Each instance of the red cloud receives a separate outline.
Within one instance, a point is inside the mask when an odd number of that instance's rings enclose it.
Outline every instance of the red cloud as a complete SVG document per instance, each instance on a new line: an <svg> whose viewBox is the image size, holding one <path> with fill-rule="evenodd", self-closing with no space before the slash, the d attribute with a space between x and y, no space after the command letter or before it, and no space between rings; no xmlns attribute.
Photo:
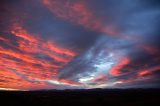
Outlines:
<svg viewBox="0 0 160 106"><path fill-rule="evenodd" d="M45 85L45 87L49 87L50 86L42 82L30 82L24 79L20 76L16 74L15 73L8 70L2 70L0 66L0 88L11 88L24 90L33 89L33 88L36 89L40 89L44 87Z"/></svg>
<svg viewBox="0 0 160 106"><path fill-rule="evenodd" d="M149 75L153 73L147 70L143 70L145 71L140 72L138 75L142 77L143 76Z"/></svg>
<svg viewBox="0 0 160 106"><path fill-rule="evenodd" d="M78 25L90 30L95 31L106 33L112 35L114 35L119 34L113 30L114 29L109 26L106 26L101 18L97 17L94 12L95 11L91 11L91 10L88 6L85 0L74 1L72 2L65 0L67 1L55 0L42 0L44 5L57 17L61 19L65 20L75 25Z"/></svg>
<svg viewBox="0 0 160 106"><path fill-rule="evenodd" d="M144 45L146 46L142 46L142 47L145 51L151 55L159 54L159 49L150 45Z"/></svg>
<svg viewBox="0 0 160 106"><path fill-rule="evenodd" d="M122 68L130 63L130 59L126 57L122 59L119 63L112 67L111 71L110 72L111 75L117 76L122 74L121 70Z"/></svg>
<svg viewBox="0 0 160 106"><path fill-rule="evenodd" d="M15 24L10 32L17 40L16 41L19 45L15 45L10 42L9 43L9 38L0 37L0 41L1 40L7 44L5 45L9 45L11 47L7 48L1 44L0 49L0 70L1 75L0 80L0 88L5 88L24 89L29 89L38 87L48 87L47 83L41 82L36 82L36 80L51 80L58 76L58 70L71 61L71 60L78 54L73 51L67 48L64 48L60 47L55 43L51 41L45 41L43 40L39 37L35 35L30 33L20 25L16 24L16 26ZM71 83L71 81L64 80L61 82ZM51 58L48 60L46 59L42 56L46 57ZM40 54L42 57L37 57ZM17 73L15 72L19 73L21 74L15 74Z"/></svg>
<svg viewBox="0 0 160 106"><path fill-rule="evenodd" d="M97 82L103 82L107 80L107 76L105 75L100 75L98 76L92 81L96 83Z"/></svg>
<svg viewBox="0 0 160 106"><path fill-rule="evenodd" d="M66 79L63 79L59 80L60 82L73 85L80 85L81 83L70 80Z"/></svg>
<svg viewBox="0 0 160 106"><path fill-rule="evenodd" d="M152 74L156 71L159 71L160 69L160 67L158 66L153 68L152 68L140 71L138 74L138 77L144 77L154 75Z"/></svg>

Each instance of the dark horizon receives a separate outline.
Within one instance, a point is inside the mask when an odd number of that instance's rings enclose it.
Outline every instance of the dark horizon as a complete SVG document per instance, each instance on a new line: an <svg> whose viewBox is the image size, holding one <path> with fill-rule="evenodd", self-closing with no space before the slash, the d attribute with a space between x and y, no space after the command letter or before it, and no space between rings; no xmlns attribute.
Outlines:
<svg viewBox="0 0 160 106"><path fill-rule="evenodd" d="M84 90L85 89L77 90L70 90L72 89L64 90L54 90L30 91L24 91L26 92L20 91L0 91L0 94L1 104L10 105L35 105L43 105L47 106L58 105L74 105L74 106L78 104L79 105L90 105L95 106L110 105L129 106L137 106L150 105L154 105L158 106L160 103L159 99L160 97L160 89L149 89L145 88L141 89L116 89L102 89L98 88L100 89Z"/></svg>

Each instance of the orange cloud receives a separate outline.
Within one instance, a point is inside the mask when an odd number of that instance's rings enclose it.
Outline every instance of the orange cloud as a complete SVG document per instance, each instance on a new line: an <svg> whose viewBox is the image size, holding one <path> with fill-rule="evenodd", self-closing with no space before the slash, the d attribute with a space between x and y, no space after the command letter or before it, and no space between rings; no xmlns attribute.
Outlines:
<svg viewBox="0 0 160 106"><path fill-rule="evenodd" d="M0 37L0 41L1 40L5 43L11 47L7 48L5 46L1 45L0 46L0 71L1 69L0 74L1 75L0 80L0 88L4 88L23 89L42 88L49 86L47 83L43 82L38 82L34 81L34 79L43 80L48 80L56 78L58 74L58 70L71 61L71 60L78 54L73 51L67 48L59 47L55 42L51 41L45 41L40 38L40 37L30 33L20 25L19 24L15 24L11 30L10 32L16 39L16 43L17 41L18 45L15 45L9 42L9 38ZM51 58L48 60L44 57ZM66 80L66 82L71 83L71 80L70 82ZM38 55L42 55L39 58ZM64 79L62 82L65 81Z"/></svg>
<svg viewBox="0 0 160 106"><path fill-rule="evenodd" d="M49 86L45 84L46 83L40 82L30 82L25 80L20 76L15 74L15 73L8 70L2 70L0 67L0 88L10 88L17 89L21 90L21 89L23 90L34 89L32 88L36 89L40 89L44 87L45 87Z"/></svg>
<svg viewBox="0 0 160 106"><path fill-rule="evenodd" d="M117 76L122 74L121 70L122 68L130 63L130 59L126 57L124 58L122 58L120 62L114 66L112 68L110 72L111 75Z"/></svg>
<svg viewBox="0 0 160 106"><path fill-rule="evenodd" d="M153 68L152 68L140 71L138 74L138 77L144 77L149 76L153 74L153 72L158 71L160 70L160 67L158 66Z"/></svg>
<svg viewBox="0 0 160 106"><path fill-rule="evenodd" d="M81 83L70 80L66 79L60 79L59 81L62 83L64 83L72 85L80 85Z"/></svg>
<svg viewBox="0 0 160 106"><path fill-rule="evenodd" d="M93 81L94 82L103 82L107 80L107 76L105 75L100 75L96 77Z"/></svg>
<svg viewBox="0 0 160 106"><path fill-rule="evenodd" d="M150 74L153 73L147 70L143 70L145 71L140 72L138 75L142 77L143 76L145 76Z"/></svg>

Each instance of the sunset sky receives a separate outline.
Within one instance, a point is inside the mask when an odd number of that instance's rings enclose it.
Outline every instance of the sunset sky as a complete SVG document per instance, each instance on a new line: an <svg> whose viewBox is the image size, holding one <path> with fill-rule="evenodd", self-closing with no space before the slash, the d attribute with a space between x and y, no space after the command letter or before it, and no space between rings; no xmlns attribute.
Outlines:
<svg viewBox="0 0 160 106"><path fill-rule="evenodd" d="M152 87L156 88L160 88L160 8L160 4L159 0L1 0L0 3L0 90L28 90L51 89L80 89L103 88L148 88Z"/></svg>

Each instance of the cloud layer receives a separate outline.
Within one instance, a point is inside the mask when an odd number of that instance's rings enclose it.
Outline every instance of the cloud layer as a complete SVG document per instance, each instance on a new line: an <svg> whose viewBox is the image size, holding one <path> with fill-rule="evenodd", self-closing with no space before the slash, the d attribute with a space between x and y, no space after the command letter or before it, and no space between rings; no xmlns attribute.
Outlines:
<svg viewBox="0 0 160 106"><path fill-rule="evenodd" d="M0 89L7 90L26 90L49 89L64 89L109 88L118 88L159 87L160 65L160 56L159 29L160 3L155 0L123 0L119 1L115 0L67 0L25 0L21 1L17 0L13 2L7 1L1 1L0 10L2 14L0 17Z"/></svg>

